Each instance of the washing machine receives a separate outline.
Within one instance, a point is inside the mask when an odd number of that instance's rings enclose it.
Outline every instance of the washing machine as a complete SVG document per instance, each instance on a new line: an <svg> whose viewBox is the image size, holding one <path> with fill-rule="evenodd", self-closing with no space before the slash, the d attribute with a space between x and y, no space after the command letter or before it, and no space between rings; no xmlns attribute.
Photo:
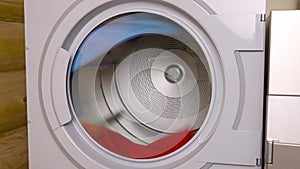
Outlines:
<svg viewBox="0 0 300 169"><path fill-rule="evenodd" d="M68 169L83 168L91 169L120 168L144 169L169 168L213 169L262 169L263 114L265 0L229 0L225 1L211 0L53 0L25 0L26 71L27 75L29 169L64 168Z"/></svg>

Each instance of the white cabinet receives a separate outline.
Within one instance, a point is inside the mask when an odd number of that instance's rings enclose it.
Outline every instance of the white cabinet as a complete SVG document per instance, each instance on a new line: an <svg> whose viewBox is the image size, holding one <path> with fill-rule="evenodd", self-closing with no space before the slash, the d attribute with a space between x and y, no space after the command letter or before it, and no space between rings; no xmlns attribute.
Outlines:
<svg viewBox="0 0 300 169"><path fill-rule="evenodd" d="M267 104L267 142L270 143L266 145L268 148L267 155L268 169L281 169L285 168L290 169L299 168L300 164L299 156L300 154L300 76L300 29L300 10L295 10L291 11L272 11L271 16L269 39L269 74Z"/></svg>

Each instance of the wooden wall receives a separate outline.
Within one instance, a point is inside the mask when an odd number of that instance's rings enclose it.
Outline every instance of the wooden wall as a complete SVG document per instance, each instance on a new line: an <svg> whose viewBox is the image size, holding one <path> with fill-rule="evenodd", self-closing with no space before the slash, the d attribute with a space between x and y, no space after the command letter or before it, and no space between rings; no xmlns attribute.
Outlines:
<svg viewBox="0 0 300 169"><path fill-rule="evenodd" d="M24 40L23 0L0 0L0 168L3 169L28 168L27 151L26 105L25 74Z"/></svg>

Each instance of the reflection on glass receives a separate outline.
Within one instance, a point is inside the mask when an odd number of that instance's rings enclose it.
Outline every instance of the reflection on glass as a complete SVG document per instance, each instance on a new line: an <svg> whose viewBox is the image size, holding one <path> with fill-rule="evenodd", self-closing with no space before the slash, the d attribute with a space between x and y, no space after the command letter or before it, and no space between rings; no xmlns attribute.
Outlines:
<svg viewBox="0 0 300 169"><path fill-rule="evenodd" d="M201 126L207 115L211 99L211 84L209 68L203 51L193 37L184 29L173 21L158 15L147 13L132 13L112 18L101 24L87 36L77 51L73 61L70 73L70 87L71 99L76 116L88 135L92 137L94 141L102 147L114 153L125 157L137 159L146 159L160 157L172 153L186 144L195 134Z"/></svg>

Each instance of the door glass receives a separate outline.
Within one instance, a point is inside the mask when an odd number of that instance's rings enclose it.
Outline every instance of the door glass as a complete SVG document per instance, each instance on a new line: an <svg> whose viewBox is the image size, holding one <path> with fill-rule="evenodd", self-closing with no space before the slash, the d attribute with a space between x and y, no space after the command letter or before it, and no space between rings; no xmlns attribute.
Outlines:
<svg viewBox="0 0 300 169"><path fill-rule="evenodd" d="M201 126L207 115L211 100L212 87L209 68L206 58L201 48L194 38L182 27L173 21L162 16L149 13L129 13L112 18L96 27L84 40L75 54L70 71L70 96L75 115L87 134L101 147L111 152L128 158L141 159L157 158L171 153L182 147L192 139Z"/></svg>

